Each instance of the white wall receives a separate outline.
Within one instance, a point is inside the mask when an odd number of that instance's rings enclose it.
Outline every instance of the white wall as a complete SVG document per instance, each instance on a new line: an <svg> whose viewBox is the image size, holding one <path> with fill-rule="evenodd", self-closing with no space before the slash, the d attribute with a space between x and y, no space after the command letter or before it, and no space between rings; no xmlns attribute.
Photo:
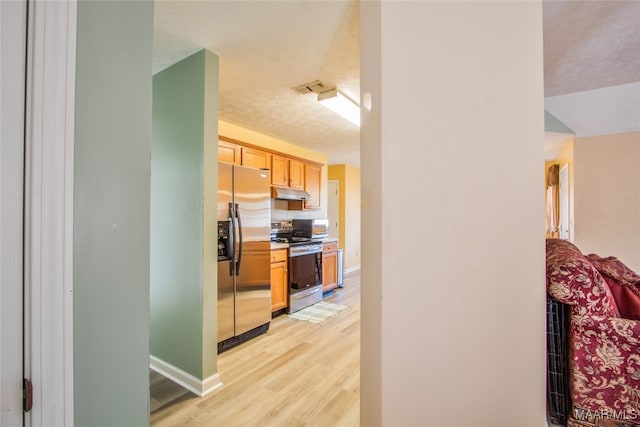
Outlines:
<svg viewBox="0 0 640 427"><path fill-rule="evenodd" d="M545 426L545 310L542 182L543 146L542 11L540 2L363 2L361 6L361 91L365 108L361 138L363 244L361 425L419 426Z"/></svg>
<svg viewBox="0 0 640 427"><path fill-rule="evenodd" d="M562 118L563 124L576 131L576 137L587 137L599 135L608 135L614 133L640 131L640 101L640 82L632 82L630 83L544 98L545 108L556 117Z"/></svg>
<svg viewBox="0 0 640 427"><path fill-rule="evenodd" d="M635 271L640 272L640 131L575 139L574 148L575 178L575 243L583 253L596 253L602 256L615 256Z"/></svg>
<svg viewBox="0 0 640 427"><path fill-rule="evenodd" d="M383 250L382 243L388 236L389 226L383 227L382 220L382 171L381 98L381 2L362 2L360 6L360 58L361 74L360 78L361 100L361 232L362 238L361 267L361 282L366 285L361 287L361 299L360 426L374 427L382 424L382 337L381 327L382 319L382 264Z"/></svg>

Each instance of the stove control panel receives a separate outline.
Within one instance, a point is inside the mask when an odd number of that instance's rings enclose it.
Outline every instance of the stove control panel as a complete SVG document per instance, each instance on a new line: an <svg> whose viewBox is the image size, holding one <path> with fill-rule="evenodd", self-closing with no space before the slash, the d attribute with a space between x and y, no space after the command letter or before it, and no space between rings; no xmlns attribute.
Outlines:
<svg viewBox="0 0 640 427"><path fill-rule="evenodd" d="M293 224L291 220L287 220L289 221L272 222L271 225L272 233L287 232L292 232L293 230Z"/></svg>

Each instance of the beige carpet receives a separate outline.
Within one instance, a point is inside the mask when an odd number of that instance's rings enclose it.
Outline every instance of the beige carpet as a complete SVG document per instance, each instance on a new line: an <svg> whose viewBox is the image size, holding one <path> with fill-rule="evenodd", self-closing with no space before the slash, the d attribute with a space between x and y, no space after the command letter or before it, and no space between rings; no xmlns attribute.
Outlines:
<svg viewBox="0 0 640 427"><path fill-rule="evenodd" d="M305 308L288 316L292 318L318 324L323 322L333 316L348 308L347 306L330 303L322 301Z"/></svg>

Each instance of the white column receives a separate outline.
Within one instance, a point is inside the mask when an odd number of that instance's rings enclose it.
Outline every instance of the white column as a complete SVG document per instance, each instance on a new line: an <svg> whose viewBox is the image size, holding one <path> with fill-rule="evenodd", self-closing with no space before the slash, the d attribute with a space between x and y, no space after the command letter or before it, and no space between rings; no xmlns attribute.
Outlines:
<svg viewBox="0 0 640 427"><path fill-rule="evenodd" d="M361 425L486 426L511 425L545 425L545 295L544 276L543 131L542 8L540 2L361 2L361 83L363 123L361 136L363 247L361 403Z"/></svg>

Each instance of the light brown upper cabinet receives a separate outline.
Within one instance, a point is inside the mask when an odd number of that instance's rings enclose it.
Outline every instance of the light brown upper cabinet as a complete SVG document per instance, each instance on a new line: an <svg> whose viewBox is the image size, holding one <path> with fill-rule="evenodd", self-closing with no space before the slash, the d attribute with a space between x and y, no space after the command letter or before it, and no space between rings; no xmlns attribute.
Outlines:
<svg viewBox="0 0 640 427"><path fill-rule="evenodd" d="M272 154L271 161L272 166L271 170L272 176L272 186L287 187L297 189L304 189L304 162L283 156Z"/></svg>
<svg viewBox="0 0 640 427"><path fill-rule="evenodd" d="M289 162L289 187L296 189L304 189L304 163L298 160L290 159Z"/></svg>
<svg viewBox="0 0 640 427"><path fill-rule="evenodd" d="M304 189L311 195L310 199L305 201L305 209L320 209L321 176L321 167L316 165L308 164L304 164Z"/></svg>
<svg viewBox="0 0 640 427"><path fill-rule="evenodd" d="M226 141L218 140L218 161L240 165L241 163L241 146Z"/></svg>
<svg viewBox="0 0 640 427"><path fill-rule="evenodd" d="M288 203L288 210L311 210L320 208L321 178L321 171L322 166L320 165L308 163L303 163L304 177L304 190L310 194L310 199L302 201L300 200L290 200Z"/></svg>
<svg viewBox="0 0 640 427"><path fill-rule="evenodd" d="M271 173L271 184L274 186L289 187L289 165L290 161L288 158L273 154L271 160L272 164Z"/></svg>
<svg viewBox="0 0 640 427"><path fill-rule="evenodd" d="M263 151L250 148L246 147L242 147L242 165L258 169L271 169L271 154Z"/></svg>
<svg viewBox="0 0 640 427"><path fill-rule="evenodd" d="M268 148L261 149L257 146L220 135L218 143L218 161L261 169L269 169L271 173L271 185L275 187L285 187L307 191L311 197L307 200L289 200L287 209L294 210L320 209L320 200L323 165L311 161L307 162L303 159L289 157L286 153L277 152Z"/></svg>

